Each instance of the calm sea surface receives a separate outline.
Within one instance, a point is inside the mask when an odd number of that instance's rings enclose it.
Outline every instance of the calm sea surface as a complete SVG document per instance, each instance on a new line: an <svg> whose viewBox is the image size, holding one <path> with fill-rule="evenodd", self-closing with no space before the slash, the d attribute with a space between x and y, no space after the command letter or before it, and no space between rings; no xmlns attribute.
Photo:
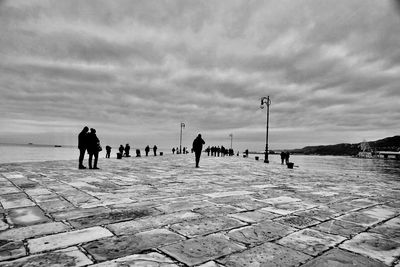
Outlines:
<svg viewBox="0 0 400 267"><path fill-rule="evenodd" d="M332 176L339 175L357 175L361 178L367 176L382 176L382 178L400 181L400 160L369 159L365 159L337 156L314 156L292 155L290 161L295 163L295 169L302 170L311 170L316 174L321 171L321 175L328 173ZM79 153L79 149L72 147L60 147L48 146L26 145L16 145L0 144L0 163L28 162L58 160L69 160L78 159ZM270 164L280 164L280 155L269 155ZM105 157L104 149L99 156L100 160ZM116 149L112 149L111 158L115 157ZM258 155L260 158L260 164L262 164L263 155ZM248 160L254 159L255 155L250 155ZM207 157L205 152L202 157ZM193 156L191 153L188 157ZM88 160L86 155L85 160Z"/></svg>

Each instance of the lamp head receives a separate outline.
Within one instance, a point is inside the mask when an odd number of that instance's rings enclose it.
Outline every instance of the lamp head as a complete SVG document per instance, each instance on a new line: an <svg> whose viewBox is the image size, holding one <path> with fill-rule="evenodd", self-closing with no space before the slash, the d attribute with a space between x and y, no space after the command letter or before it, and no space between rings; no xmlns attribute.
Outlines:
<svg viewBox="0 0 400 267"><path fill-rule="evenodd" d="M264 107L264 105L262 103L260 106L260 109L263 109Z"/></svg>

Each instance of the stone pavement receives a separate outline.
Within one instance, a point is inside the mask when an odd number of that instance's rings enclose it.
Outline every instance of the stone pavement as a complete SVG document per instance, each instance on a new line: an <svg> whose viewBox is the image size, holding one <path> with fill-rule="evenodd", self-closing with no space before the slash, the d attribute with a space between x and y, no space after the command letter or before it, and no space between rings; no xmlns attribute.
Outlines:
<svg viewBox="0 0 400 267"><path fill-rule="evenodd" d="M77 170L77 161L59 161L35 163L0 164L0 266L200 266L204 267L235 266L400 266L400 186L398 181L350 173L340 174L301 168L289 169L279 164L265 164L260 161L236 157L212 158L203 155L199 169L194 168L193 155L167 155L160 157L151 157L115 159L99 159L100 170Z"/></svg>

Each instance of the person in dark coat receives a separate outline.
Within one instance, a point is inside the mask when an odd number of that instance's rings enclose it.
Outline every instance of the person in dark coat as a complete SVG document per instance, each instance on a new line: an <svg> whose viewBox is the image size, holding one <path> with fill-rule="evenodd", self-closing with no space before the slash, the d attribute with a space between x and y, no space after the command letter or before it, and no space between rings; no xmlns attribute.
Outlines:
<svg viewBox="0 0 400 267"><path fill-rule="evenodd" d="M122 157L124 150L124 148L122 144L121 144L119 148L119 152L121 155Z"/></svg>
<svg viewBox="0 0 400 267"><path fill-rule="evenodd" d="M111 150L111 148L108 144L106 147L106 158L110 158Z"/></svg>
<svg viewBox="0 0 400 267"><path fill-rule="evenodd" d="M89 155L89 162L88 160L89 165L89 169L99 169L97 166L99 149L100 145L100 142L96 134L96 130L92 128L91 128L87 138L88 142L88 144L87 148ZM94 155L93 167L92 165L92 161Z"/></svg>
<svg viewBox="0 0 400 267"><path fill-rule="evenodd" d="M172 148L172 152L174 155L175 151L175 148Z"/></svg>
<svg viewBox="0 0 400 267"><path fill-rule="evenodd" d="M125 151L125 156L128 157L130 157L130 153L129 155L130 151L130 145L128 144L127 143L124 149Z"/></svg>
<svg viewBox="0 0 400 267"><path fill-rule="evenodd" d="M80 152L79 159L79 164L78 168L81 169L86 169L86 168L83 164L84 157L87 147L87 136L89 129L87 126L85 126L78 136L78 148Z"/></svg>
<svg viewBox="0 0 400 267"><path fill-rule="evenodd" d="M285 159L287 165L289 162L290 154L287 150L285 154Z"/></svg>
<svg viewBox="0 0 400 267"><path fill-rule="evenodd" d="M281 164L283 165L286 158L286 154L283 150L280 154L281 160Z"/></svg>
<svg viewBox="0 0 400 267"><path fill-rule="evenodd" d="M153 148L154 156L158 155L157 154L157 147L155 144Z"/></svg>
<svg viewBox="0 0 400 267"><path fill-rule="evenodd" d="M150 147L147 145L145 149L145 153L147 157L150 150Z"/></svg>
<svg viewBox="0 0 400 267"><path fill-rule="evenodd" d="M193 143L192 147L195 153L196 168L199 168L199 163L202 150L203 146L205 143L206 142L202 139L201 134L198 134L198 135L193 142Z"/></svg>

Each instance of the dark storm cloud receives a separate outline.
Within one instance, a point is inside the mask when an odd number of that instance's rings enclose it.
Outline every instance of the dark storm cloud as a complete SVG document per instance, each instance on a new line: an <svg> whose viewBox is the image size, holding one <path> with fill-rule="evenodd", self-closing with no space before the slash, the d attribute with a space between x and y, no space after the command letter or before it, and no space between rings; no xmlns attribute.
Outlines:
<svg viewBox="0 0 400 267"><path fill-rule="evenodd" d="M271 111L271 139L278 146L349 141L372 137L377 139L388 134L397 134L394 126L400 112L396 100L399 96L400 70L400 17L395 8L399 1L352 0L326 1L305 0L291 1L185 1L84 1L80 0L58 1L37 0L27 1L0 1L0 84L2 117L0 124L9 126L7 132L42 132L67 131L74 132L84 124L92 124L103 129L103 136L123 138L135 136L143 142L162 134L165 138L165 146L174 141L180 121L186 121L188 135L203 131L216 141L233 131L237 139L254 147L262 147L265 125L265 111L259 109L260 96L270 95L272 100Z"/></svg>

